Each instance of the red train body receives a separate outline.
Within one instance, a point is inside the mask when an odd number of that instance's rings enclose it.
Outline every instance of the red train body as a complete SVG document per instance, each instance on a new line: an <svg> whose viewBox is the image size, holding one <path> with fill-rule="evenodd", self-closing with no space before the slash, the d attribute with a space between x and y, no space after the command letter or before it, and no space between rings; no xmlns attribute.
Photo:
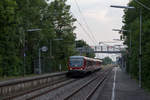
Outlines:
<svg viewBox="0 0 150 100"><path fill-rule="evenodd" d="M68 65L68 71L67 75L70 76L83 76L96 70L100 69L101 67L100 68L102 61L98 59L95 59L82 56L72 56L69 58Z"/></svg>

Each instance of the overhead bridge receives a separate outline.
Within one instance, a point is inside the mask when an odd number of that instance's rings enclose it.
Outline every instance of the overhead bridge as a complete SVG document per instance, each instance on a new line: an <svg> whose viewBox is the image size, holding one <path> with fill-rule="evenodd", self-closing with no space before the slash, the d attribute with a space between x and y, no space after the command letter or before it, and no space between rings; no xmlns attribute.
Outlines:
<svg viewBox="0 0 150 100"><path fill-rule="evenodd" d="M123 51L93 51L93 53L109 53L111 54L114 53L112 54L116 53L114 54L119 53L123 53Z"/></svg>
<svg viewBox="0 0 150 100"><path fill-rule="evenodd" d="M98 46L93 48L92 49L88 47L80 47L76 48L78 52L79 50L80 54L83 53L101 53L114 54L120 54L126 51L125 48L121 48L121 47L118 48L114 46L109 46L111 47L107 46L99 46L101 47Z"/></svg>
<svg viewBox="0 0 150 100"><path fill-rule="evenodd" d="M78 52L83 53L102 53L115 54L119 54L124 52L126 51L91 51L81 50Z"/></svg>

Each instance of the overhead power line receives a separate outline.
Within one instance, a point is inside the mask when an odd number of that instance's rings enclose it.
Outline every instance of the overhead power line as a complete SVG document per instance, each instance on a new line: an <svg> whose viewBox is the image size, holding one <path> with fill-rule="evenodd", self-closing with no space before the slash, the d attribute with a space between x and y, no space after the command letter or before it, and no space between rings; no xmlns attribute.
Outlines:
<svg viewBox="0 0 150 100"><path fill-rule="evenodd" d="M145 5L137 0L133 0L136 2L140 5L149 10L150 10L150 8Z"/></svg>
<svg viewBox="0 0 150 100"><path fill-rule="evenodd" d="M86 30L78 20L77 21L77 22L81 27L87 36L91 39L94 44L95 44L95 41L94 41Z"/></svg>
<svg viewBox="0 0 150 100"><path fill-rule="evenodd" d="M88 32L79 21L76 17L73 13L74 12L71 12L75 19L76 18L77 20L77 22L81 28L88 37L90 40L91 41L92 41L94 45L95 43L95 41L93 40Z"/></svg>
<svg viewBox="0 0 150 100"><path fill-rule="evenodd" d="M86 28L88 31L92 36L92 40L94 40L96 44L98 43L93 34L93 33L90 28L87 22L82 14L82 12L76 0L74 0L77 8L79 12L82 17L81 17L84 23Z"/></svg>
<svg viewBox="0 0 150 100"><path fill-rule="evenodd" d="M94 45L95 43L95 42L91 37L87 31L79 21L76 17L73 12L71 12L73 17L77 19L77 24L79 24L79 25L86 35L88 36L89 40L93 42Z"/></svg>

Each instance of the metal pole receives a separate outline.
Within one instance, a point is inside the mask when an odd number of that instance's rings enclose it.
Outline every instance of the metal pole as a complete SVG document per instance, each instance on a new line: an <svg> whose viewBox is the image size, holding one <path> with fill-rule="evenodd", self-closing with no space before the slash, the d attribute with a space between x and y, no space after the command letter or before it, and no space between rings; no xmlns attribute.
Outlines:
<svg viewBox="0 0 150 100"><path fill-rule="evenodd" d="M60 63L59 65L59 69L61 73L61 71L62 67Z"/></svg>
<svg viewBox="0 0 150 100"><path fill-rule="evenodd" d="M123 70L123 63L124 65L123 58L123 54L122 56L122 60L121 58L122 62L122 66L121 66Z"/></svg>
<svg viewBox="0 0 150 100"><path fill-rule="evenodd" d="M140 28L139 41L140 42L139 45L139 86L141 89L141 54L142 56L141 47L141 41L142 27L142 9L140 9Z"/></svg>
<svg viewBox="0 0 150 100"><path fill-rule="evenodd" d="M82 49L80 49L80 57L82 54Z"/></svg>
<svg viewBox="0 0 150 100"><path fill-rule="evenodd" d="M26 59L25 59L26 54L25 54L25 51L24 51L24 68L23 68L23 76L25 76L25 61ZM25 49L24 49L25 50Z"/></svg>
<svg viewBox="0 0 150 100"><path fill-rule="evenodd" d="M26 56L25 47L26 49L25 45L26 47L25 42L25 38L26 40L25 35L25 31L24 34L24 52L23 57L24 55L24 60L23 64L24 64L23 72L23 76L25 76L26 71L25 70L25 66Z"/></svg>
<svg viewBox="0 0 150 100"><path fill-rule="evenodd" d="M124 62L125 70L126 73L126 59Z"/></svg>
<svg viewBox="0 0 150 100"><path fill-rule="evenodd" d="M131 30L130 33L130 54L131 52L131 47L132 43L131 38L132 40L131 35Z"/></svg>
<svg viewBox="0 0 150 100"><path fill-rule="evenodd" d="M130 62L131 58L131 54L132 52L131 49L132 41L131 34L131 30L129 31L130 37L130 45L129 58L129 74L131 74L131 60Z"/></svg>
<svg viewBox="0 0 150 100"><path fill-rule="evenodd" d="M41 74L41 48L39 48L39 74Z"/></svg>
<svg viewBox="0 0 150 100"><path fill-rule="evenodd" d="M50 56L52 56L52 40L50 40Z"/></svg>
<svg viewBox="0 0 150 100"><path fill-rule="evenodd" d="M108 50L108 45L107 47L107 52Z"/></svg>

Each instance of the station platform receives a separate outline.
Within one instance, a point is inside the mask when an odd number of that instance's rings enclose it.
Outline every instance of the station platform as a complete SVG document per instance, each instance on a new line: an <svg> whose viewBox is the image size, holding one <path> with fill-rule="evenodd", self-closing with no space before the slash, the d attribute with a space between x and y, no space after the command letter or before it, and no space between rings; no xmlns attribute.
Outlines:
<svg viewBox="0 0 150 100"><path fill-rule="evenodd" d="M110 76L109 74L109 78L106 81L103 87L97 90L96 92L97 96L95 96L91 99L94 100L150 100L150 93L147 91L141 88L139 88L138 83L136 80L130 78L129 75L128 75L118 67L114 67L112 72Z"/></svg>

